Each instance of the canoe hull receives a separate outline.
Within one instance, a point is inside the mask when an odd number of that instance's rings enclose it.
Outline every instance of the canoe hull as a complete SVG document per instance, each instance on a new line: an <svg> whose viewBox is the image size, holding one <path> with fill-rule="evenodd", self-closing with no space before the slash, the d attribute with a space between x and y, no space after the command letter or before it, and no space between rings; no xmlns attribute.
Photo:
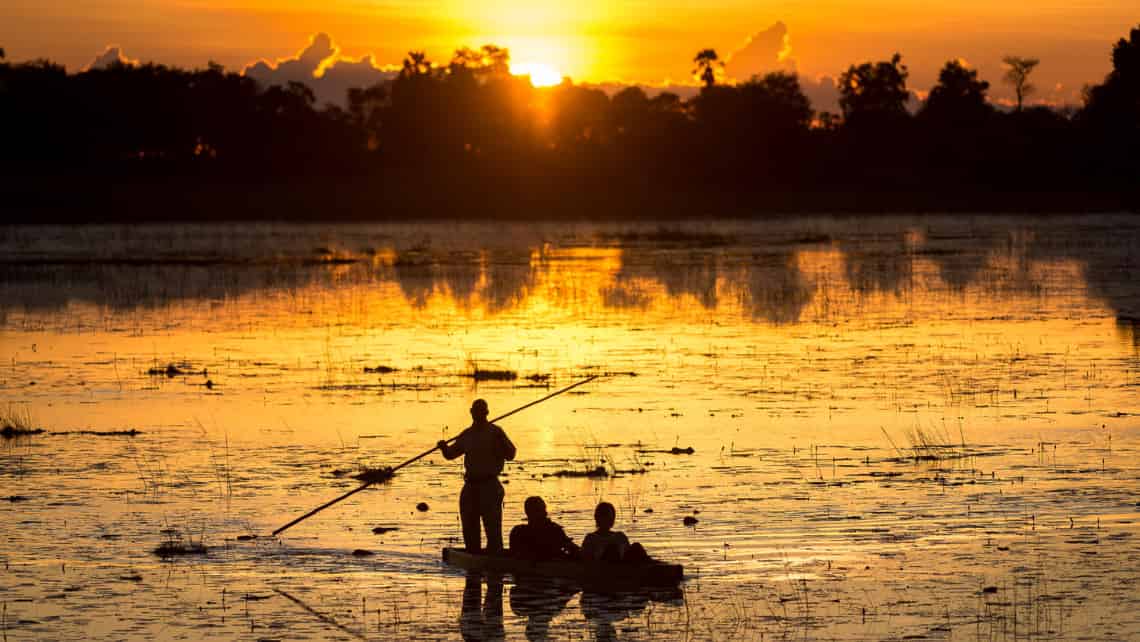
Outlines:
<svg viewBox="0 0 1140 642"><path fill-rule="evenodd" d="M441 558L447 564L470 571L509 573L516 576L531 576L568 579L586 586L624 588L659 587L675 586L683 580L683 566L658 562L630 564L622 563L592 563L568 560L531 561L505 556L497 556L470 553L462 549L444 547Z"/></svg>

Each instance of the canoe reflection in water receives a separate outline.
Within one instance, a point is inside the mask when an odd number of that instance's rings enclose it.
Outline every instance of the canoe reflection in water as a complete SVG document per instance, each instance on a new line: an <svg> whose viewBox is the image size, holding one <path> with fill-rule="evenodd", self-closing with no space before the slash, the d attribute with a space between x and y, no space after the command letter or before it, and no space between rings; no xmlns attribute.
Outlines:
<svg viewBox="0 0 1140 642"><path fill-rule="evenodd" d="M584 591L580 600L581 611L587 621L594 640L601 642L618 639L615 624L642 613L651 601L678 604L684 599L680 588L673 587L665 589L625 591L616 593L603 593Z"/></svg>
<svg viewBox="0 0 1140 642"><path fill-rule="evenodd" d="M578 583L570 580L524 576L517 578L509 593L510 609L515 616L526 618L525 637L532 642L551 640L551 624L567 607L574 597L581 591L580 608L591 633L591 639L601 641L617 639L616 624L643 613L650 602L678 604L684 599L682 590L677 587L610 592L584 591ZM497 641L505 639L503 615L503 575L496 573L469 572L466 577L460 621L460 632L465 641ZM483 591L484 581L487 588Z"/></svg>
<svg viewBox="0 0 1140 642"><path fill-rule="evenodd" d="M463 596L460 621L460 631L464 640L470 642L503 640L505 636L503 622L503 579L501 575L472 572L467 574ZM482 582L485 577L487 587L486 596L482 595Z"/></svg>
<svg viewBox="0 0 1140 642"><path fill-rule="evenodd" d="M510 591L510 606L513 613L518 616L527 618L525 633L527 640L532 642L549 639L549 631L552 620L565 609L568 603L579 590L576 585L555 579L543 578L520 577Z"/></svg>

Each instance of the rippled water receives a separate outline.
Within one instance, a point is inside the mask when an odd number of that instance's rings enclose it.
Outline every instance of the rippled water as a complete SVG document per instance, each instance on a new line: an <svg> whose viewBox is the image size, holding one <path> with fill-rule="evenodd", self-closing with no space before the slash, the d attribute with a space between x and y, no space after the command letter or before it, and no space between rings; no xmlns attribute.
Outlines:
<svg viewBox="0 0 1140 642"><path fill-rule="evenodd" d="M4 440L0 449L3 633L9 639L178 639L210 637L257 639L524 639L1127 639L1139 636L1140 402L1140 220L1127 217L982 218L918 217L864 220L819 218L758 223L309 226L0 227L0 411L27 415L48 433ZM502 422L520 449L507 471L506 525L520 521L524 497L539 493L576 540L592 529L592 507L603 498L619 507L618 526L659 558L684 564L687 578L678 594L585 595L573 587L471 578L440 563L440 548L457 540L461 463L430 458L271 539L267 533L357 484L341 473L401 462L464 428L469 400L485 396L496 415L597 372L609 376ZM209 554L163 561L150 552L170 536L206 544ZM515 380L475 382L473 370L513 370ZM599 465L612 473L605 479L555 476ZM135 436L83 433L130 429Z"/></svg>

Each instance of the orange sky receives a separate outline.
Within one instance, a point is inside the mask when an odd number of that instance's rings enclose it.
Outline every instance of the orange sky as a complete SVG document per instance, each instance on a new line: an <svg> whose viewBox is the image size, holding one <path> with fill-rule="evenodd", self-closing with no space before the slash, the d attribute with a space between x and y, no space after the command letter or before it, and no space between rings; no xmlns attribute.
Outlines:
<svg viewBox="0 0 1140 642"><path fill-rule="evenodd" d="M702 4L672 0L578 0L572 3L543 0L488 0L476 3L457 0L8 0L0 4L0 44L14 61L46 56L76 70L86 65L110 43L119 44L131 58L198 67L213 59L235 69L260 58L272 59L294 55L316 30L329 33L346 56L373 54L379 63L397 63L409 48L423 48L435 59L445 59L454 47L491 42L509 47L516 61L548 63L579 81L689 82L690 59L699 48L714 47L724 56L734 51L751 35L781 21L786 24L794 67L809 77L838 74L848 63L885 58L898 49L912 70L911 88L925 92L934 81L939 66L948 59L963 57L993 83L995 97L1009 95L1000 81L1002 54L1011 53L1042 58L1036 77L1040 98L1074 102L1083 83L1099 81L1108 70L1110 45L1140 21L1133 0L1002 2L974 0L913 2L902 0L728 1Z"/></svg>

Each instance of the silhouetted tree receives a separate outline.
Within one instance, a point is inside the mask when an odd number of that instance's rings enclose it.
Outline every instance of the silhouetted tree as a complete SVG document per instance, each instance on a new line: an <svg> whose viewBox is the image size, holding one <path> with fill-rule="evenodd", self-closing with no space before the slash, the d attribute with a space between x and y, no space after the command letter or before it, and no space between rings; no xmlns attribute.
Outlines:
<svg viewBox="0 0 1140 642"><path fill-rule="evenodd" d="M425 51L410 51L407 57L404 59L401 72L401 76L427 76L431 74L433 66L431 62L427 59Z"/></svg>
<svg viewBox="0 0 1140 642"><path fill-rule="evenodd" d="M458 75L468 72L474 75L496 75L501 76L509 74L509 63L510 57L508 49L489 44L475 50L465 47L457 49L449 65L449 74Z"/></svg>
<svg viewBox="0 0 1140 642"><path fill-rule="evenodd" d="M839 78L840 104L845 119L848 123L862 119L904 116L909 95L906 85L908 71L905 65L901 65L901 54L895 53L889 62L865 63L858 66L851 65Z"/></svg>
<svg viewBox="0 0 1140 642"><path fill-rule="evenodd" d="M1136 160L1140 155L1140 27L1130 29L1129 37L1119 39L1112 49L1112 69L1101 84L1085 88L1084 105L1077 117L1085 134L1086 151L1082 156L1089 173L1100 180L1132 185L1133 197L1140 200L1136 186L1140 181L1140 164Z"/></svg>
<svg viewBox="0 0 1140 642"><path fill-rule="evenodd" d="M1003 58L1003 63L1008 67L1003 80L1014 88L1017 101L1016 110L1021 113L1024 98L1034 92L1036 88L1029 82L1029 77L1040 61L1035 58L1028 58L1009 55Z"/></svg>
<svg viewBox="0 0 1140 642"><path fill-rule="evenodd" d="M773 72L760 77L756 76L746 83L740 86L740 90L747 103L752 114L756 119L768 122L772 129L788 131L795 130L805 130L810 124L813 113L807 96L802 92L797 73Z"/></svg>
<svg viewBox="0 0 1140 642"><path fill-rule="evenodd" d="M987 176L999 170L992 166L990 143L991 138L986 132L993 115L993 108L985 101L989 83L978 79L977 70L968 69L961 61L954 60L946 63L940 72L938 82L932 89L917 115L920 131L918 137L925 160L924 167L928 184L953 192L953 185L986 180ZM1007 167L1000 170L1008 172Z"/></svg>
<svg viewBox="0 0 1140 642"><path fill-rule="evenodd" d="M961 61L955 60L946 63L940 72L938 82L932 89L919 113L920 117L943 122L978 123L990 113L991 109L986 100L986 93L990 85L987 81L978 80L978 71L964 67Z"/></svg>
<svg viewBox="0 0 1140 642"><path fill-rule="evenodd" d="M718 69L723 67L723 63L719 61L717 52L713 49L703 49L697 53L693 60L695 67L691 73L704 83L706 87L711 87L715 84L718 73Z"/></svg>
<svg viewBox="0 0 1140 642"><path fill-rule="evenodd" d="M1084 96L1085 103L1081 116L1083 120L1104 125L1129 129L1140 127L1140 27L1131 29L1128 39L1121 38L1113 47L1111 59L1113 67L1102 83L1086 88Z"/></svg>
<svg viewBox="0 0 1140 642"><path fill-rule="evenodd" d="M609 126L613 121L609 114L610 102L605 93L598 89L591 89L564 83L552 89L550 105L552 110L551 129L554 144L560 149L570 150L589 145L595 146L607 142L611 134Z"/></svg>
<svg viewBox="0 0 1140 642"><path fill-rule="evenodd" d="M636 86L625 88L614 95L611 100L611 111L614 121L615 134L625 136L632 136L644 129L648 119L650 101L644 90Z"/></svg>
<svg viewBox="0 0 1140 642"><path fill-rule="evenodd" d="M303 83L262 88L252 79L210 62L205 69L186 70L153 64L108 66L72 74L49 62L0 63L0 188L20 184L20 175L43 175L44 185L69 179L76 188L54 192L79 202L92 186L139 183L203 185L202 199L219 197L209 186L226 183L230 200L240 185L311 186L310 204L285 203L286 207L334 208L352 200L340 197L340 186L357 184L357 196L399 201L409 212L472 205L491 211L515 198L535 204L568 199L588 212L587 198L601 203L643 194L647 211L676 202L700 203L703 209L777 207L807 194L813 207L867 209L985 204L1014 184L1038 195L1023 201L1012 195L993 207L1048 204L1057 186L1107 202L1140 184L1140 28L1113 47L1113 68L1102 83L1087 90L1085 104L1075 120L1049 107L1025 107L1014 115L996 111L985 101L989 85L961 62L948 62L915 119L908 112L907 70L899 56L850 66L840 78L842 116L814 112L795 74L773 73L736 85L719 84L720 61L714 50L703 50L692 60L703 87L688 101L666 92L650 98L640 87L627 87L612 96L568 81L554 88L533 88L526 78L511 76L509 51L494 45L458 49L445 65L434 65L423 52L410 51L395 79L347 92L345 107L318 107L312 88ZM1028 93L1030 62L1019 86L1021 99ZM337 177L338 199L328 200L331 177ZM24 203L33 212L39 198Z"/></svg>

